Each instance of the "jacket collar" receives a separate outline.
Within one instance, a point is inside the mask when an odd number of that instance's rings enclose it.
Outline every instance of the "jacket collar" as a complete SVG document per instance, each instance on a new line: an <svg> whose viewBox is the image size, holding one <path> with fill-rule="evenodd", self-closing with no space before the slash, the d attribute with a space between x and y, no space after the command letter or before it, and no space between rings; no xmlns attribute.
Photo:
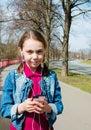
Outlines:
<svg viewBox="0 0 91 130"><path fill-rule="evenodd" d="M24 72L26 76L26 77L31 78L33 76L37 76L41 77L42 76L42 72L41 74L42 70L41 66L40 65L34 73L31 69L30 69L26 63L24 63Z"/></svg>

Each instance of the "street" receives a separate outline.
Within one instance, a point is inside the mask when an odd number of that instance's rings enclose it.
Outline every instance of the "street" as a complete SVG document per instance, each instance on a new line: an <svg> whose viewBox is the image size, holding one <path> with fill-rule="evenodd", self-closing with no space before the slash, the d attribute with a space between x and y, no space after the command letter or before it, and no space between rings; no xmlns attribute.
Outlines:
<svg viewBox="0 0 91 130"><path fill-rule="evenodd" d="M84 92L79 89L60 82L60 83L62 90L62 97L64 106L64 110L62 114L60 115L58 115L58 117L54 125L55 130L91 130L91 94L90 94L86 92ZM4 119L0 117L0 130L9 130L9 120L5 119ZM17 65L11 65L13 66L6 67L1 73L1 80L3 84L3 81L5 77L8 72L9 71L14 68L17 68Z"/></svg>
<svg viewBox="0 0 91 130"><path fill-rule="evenodd" d="M70 60L72 61L68 61L68 70L74 72L81 74L82 74L86 75L91 76L91 65L83 64L80 63L80 60ZM62 60L60 61L54 61L50 63L50 66L53 66L61 69L62 65Z"/></svg>

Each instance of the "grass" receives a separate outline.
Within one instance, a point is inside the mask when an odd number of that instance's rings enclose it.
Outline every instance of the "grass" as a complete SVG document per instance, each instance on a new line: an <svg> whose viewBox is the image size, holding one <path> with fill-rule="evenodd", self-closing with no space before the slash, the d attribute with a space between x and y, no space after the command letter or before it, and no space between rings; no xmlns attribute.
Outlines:
<svg viewBox="0 0 91 130"><path fill-rule="evenodd" d="M87 64L91 65L91 60L86 60L82 61L83 64Z"/></svg>
<svg viewBox="0 0 91 130"><path fill-rule="evenodd" d="M58 75L58 79L63 82L78 88L84 91L91 93L91 76L87 76L83 75L70 72L69 73L67 77L61 77L61 70L56 68L51 67L57 74Z"/></svg>

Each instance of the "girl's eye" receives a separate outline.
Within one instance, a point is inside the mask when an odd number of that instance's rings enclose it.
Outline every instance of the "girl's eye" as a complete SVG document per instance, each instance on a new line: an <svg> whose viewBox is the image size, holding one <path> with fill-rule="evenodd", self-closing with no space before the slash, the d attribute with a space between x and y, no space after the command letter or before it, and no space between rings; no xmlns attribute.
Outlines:
<svg viewBox="0 0 91 130"><path fill-rule="evenodd" d="M32 51L27 51L28 54L32 54L34 52Z"/></svg>
<svg viewBox="0 0 91 130"><path fill-rule="evenodd" d="M35 52L31 50L27 51L25 51L29 54L33 54L34 53L39 54L43 53L43 50L38 50Z"/></svg>
<svg viewBox="0 0 91 130"><path fill-rule="evenodd" d="M37 53L39 54L43 52L43 50L38 50Z"/></svg>
<svg viewBox="0 0 91 130"><path fill-rule="evenodd" d="M31 50L27 51L27 53L34 53L32 52L34 51Z"/></svg>

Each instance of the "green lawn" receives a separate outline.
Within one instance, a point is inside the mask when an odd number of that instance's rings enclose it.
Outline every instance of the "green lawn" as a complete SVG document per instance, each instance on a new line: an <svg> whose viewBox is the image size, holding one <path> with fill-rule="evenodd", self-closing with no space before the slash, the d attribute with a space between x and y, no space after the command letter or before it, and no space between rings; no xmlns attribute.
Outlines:
<svg viewBox="0 0 91 130"><path fill-rule="evenodd" d="M91 65L91 60L86 60L82 61L83 64L87 64Z"/></svg>
<svg viewBox="0 0 91 130"><path fill-rule="evenodd" d="M57 74L60 81L61 81L68 84L73 86L76 87L80 88L80 89L85 91L91 93L91 76L87 76L83 75L70 72L69 71L69 76L65 77L61 77L61 70L56 68L51 67Z"/></svg>

